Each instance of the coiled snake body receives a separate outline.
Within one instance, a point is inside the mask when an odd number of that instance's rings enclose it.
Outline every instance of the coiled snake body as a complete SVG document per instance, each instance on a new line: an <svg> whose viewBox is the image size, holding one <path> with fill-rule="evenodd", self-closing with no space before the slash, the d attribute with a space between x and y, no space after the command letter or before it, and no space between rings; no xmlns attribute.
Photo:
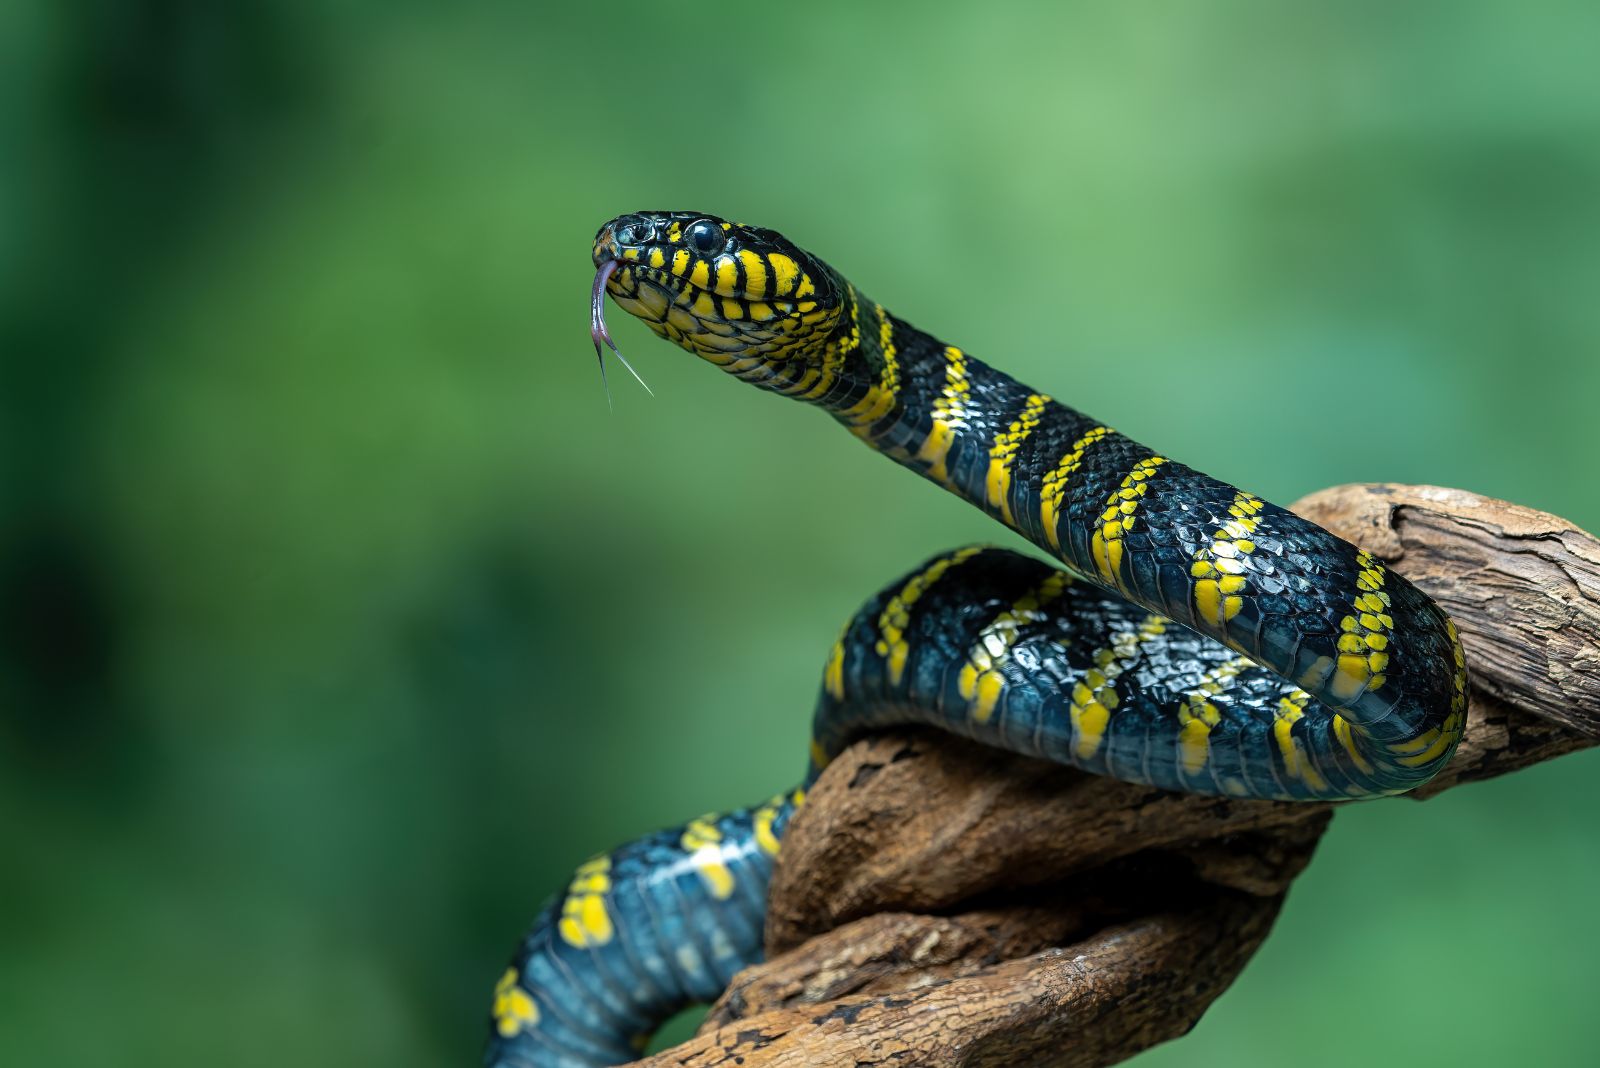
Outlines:
<svg viewBox="0 0 1600 1068"><path fill-rule="evenodd" d="M805 785L756 807L694 820L590 859L540 915L496 988L486 1063L506 1067L602 1066L634 1059L661 1020L688 1003L713 999L739 969L760 958L766 887L788 821L822 767L860 732L893 724L930 723L976 740L1134 782L1187 792L1285 800L1352 799L1403 792L1428 780L1447 762L1462 732L1468 684L1456 629L1433 602L1373 557L1292 513L1170 460L894 317L821 261L774 232L692 213L638 212L608 222L594 240L596 342L609 341L601 314L604 291L658 334L750 383L822 407L868 445L984 510L1049 553L1064 569L1002 549L967 547L927 561L865 603L827 656Z"/></svg>

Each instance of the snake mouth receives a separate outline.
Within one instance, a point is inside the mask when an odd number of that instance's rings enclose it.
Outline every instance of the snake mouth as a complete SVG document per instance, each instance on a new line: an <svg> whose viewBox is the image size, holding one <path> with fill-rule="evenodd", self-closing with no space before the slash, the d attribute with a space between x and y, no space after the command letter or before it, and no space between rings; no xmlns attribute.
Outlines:
<svg viewBox="0 0 1600 1068"><path fill-rule="evenodd" d="M629 258L602 260L596 276L592 315L599 339L604 339L603 298L608 291L623 309L648 324L654 332L681 343L683 339L701 339L722 352L734 351L741 344L759 345L796 326L805 308L795 299L763 298L747 291L700 284L684 274Z"/></svg>
<svg viewBox="0 0 1600 1068"><path fill-rule="evenodd" d="M674 278L670 273L627 260L611 258L600 260L591 291L591 337L598 353L602 344L622 358L610 334L605 316L605 299L608 292L622 308L660 333L675 305L681 310L671 316L680 330L699 332L706 328L702 321L687 310L698 304L704 310L700 295L716 300L716 294L695 285L687 279ZM684 319L685 314L695 321L693 327Z"/></svg>
<svg viewBox="0 0 1600 1068"><path fill-rule="evenodd" d="M630 313L648 322L660 322L666 315L667 307L677 300L684 286L702 292L686 279L675 278L666 270L652 268L630 259L615 259L602 262L596 277L595 304L597 316L607 291Z"/></svg>

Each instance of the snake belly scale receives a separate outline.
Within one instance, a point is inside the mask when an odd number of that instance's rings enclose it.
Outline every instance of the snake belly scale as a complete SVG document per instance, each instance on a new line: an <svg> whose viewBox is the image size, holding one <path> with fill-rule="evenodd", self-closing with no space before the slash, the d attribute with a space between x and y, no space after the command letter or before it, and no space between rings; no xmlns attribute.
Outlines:
<svg viewBox="0 0 1600 1068"><path fill-rule="evenodd" d="M586 861L537 918L495 989L485 1063L503 1068L589 1068L635 1059L660 1021L687 1004L714 998L740 968L760 959L766 888L788 823L821 769L860 733L915 722L1116 778L1184 792L1285 800L1358 799L1398 793L1426 782L1448 761L1464 728L1468 681L1456 628L1435 604L1379 560L1292 513L1162 455L893 316L824 262L773 231L690 212L637 212L606 223L594 240L596 345L604 337L604 293L660 336L747 382L822 408L870 447L980 508L1040 547L1052 562L994 548L966 547L926 561L867 600L826 655L805 782L763 803L656 833Z"/></svg>

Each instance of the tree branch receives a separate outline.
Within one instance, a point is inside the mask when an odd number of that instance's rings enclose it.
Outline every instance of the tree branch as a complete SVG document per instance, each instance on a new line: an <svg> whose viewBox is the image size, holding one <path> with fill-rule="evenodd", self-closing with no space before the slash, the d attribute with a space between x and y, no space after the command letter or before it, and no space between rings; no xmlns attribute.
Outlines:
<svg viewBox="0 0 1600 1068"><path fill-rule="evenodd" d="M769 897L768 962L743 971L712 1010L698 1038L643 1062L651 1067L740 1065L744 1068L864 1064L1097 1066L1116 1063L1155 1043L1184 1034L1237 975L1269 931L1289 884L1308 862L1335 806L1192 797L1121 783L982 747L938 732L903 730L860 741L829 765L787 835ZM1435 487L1339 486L1304 499L1295 510L1380 555L1446 607L1462 631L1475 683L1466 736L1448 768L1415 797L1502 773L1600 742L1600 543L1568 522L1522 507Z"/></svg>

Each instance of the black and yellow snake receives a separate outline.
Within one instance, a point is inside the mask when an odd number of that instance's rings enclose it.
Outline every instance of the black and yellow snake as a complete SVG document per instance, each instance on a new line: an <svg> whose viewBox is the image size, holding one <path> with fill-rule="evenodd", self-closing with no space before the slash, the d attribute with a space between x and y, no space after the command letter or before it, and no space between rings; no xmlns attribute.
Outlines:
<svg viewBox="0 0 1600 1068"><path fill-rule="evenodd" d="M683 212L636 212L608 222L595 237L595 343L610 342L602 317L604 293L663 337L752 384L820 406L869 446L987 512L1043 549L1065 568L999 549L970 547L933 558L882 590L848 624L826 660L806 784L858 733L891 724L922 723L1115 778L1186 792L1291 800L1362 798L1401 792L1427 781L1448 761L1463 730L1468 682L1456 629L1435 604L1373 557L1294 514L1160 455L894 317L821 261L773 231ZM486 1063L504 1068L609 1065L633 1059L661 1020L686 1004L715 998L736 971L760 957L766 887L789 817L803 801L805 786L753 808L697 819L589 859L535 923L496 989Z"/></svg>

